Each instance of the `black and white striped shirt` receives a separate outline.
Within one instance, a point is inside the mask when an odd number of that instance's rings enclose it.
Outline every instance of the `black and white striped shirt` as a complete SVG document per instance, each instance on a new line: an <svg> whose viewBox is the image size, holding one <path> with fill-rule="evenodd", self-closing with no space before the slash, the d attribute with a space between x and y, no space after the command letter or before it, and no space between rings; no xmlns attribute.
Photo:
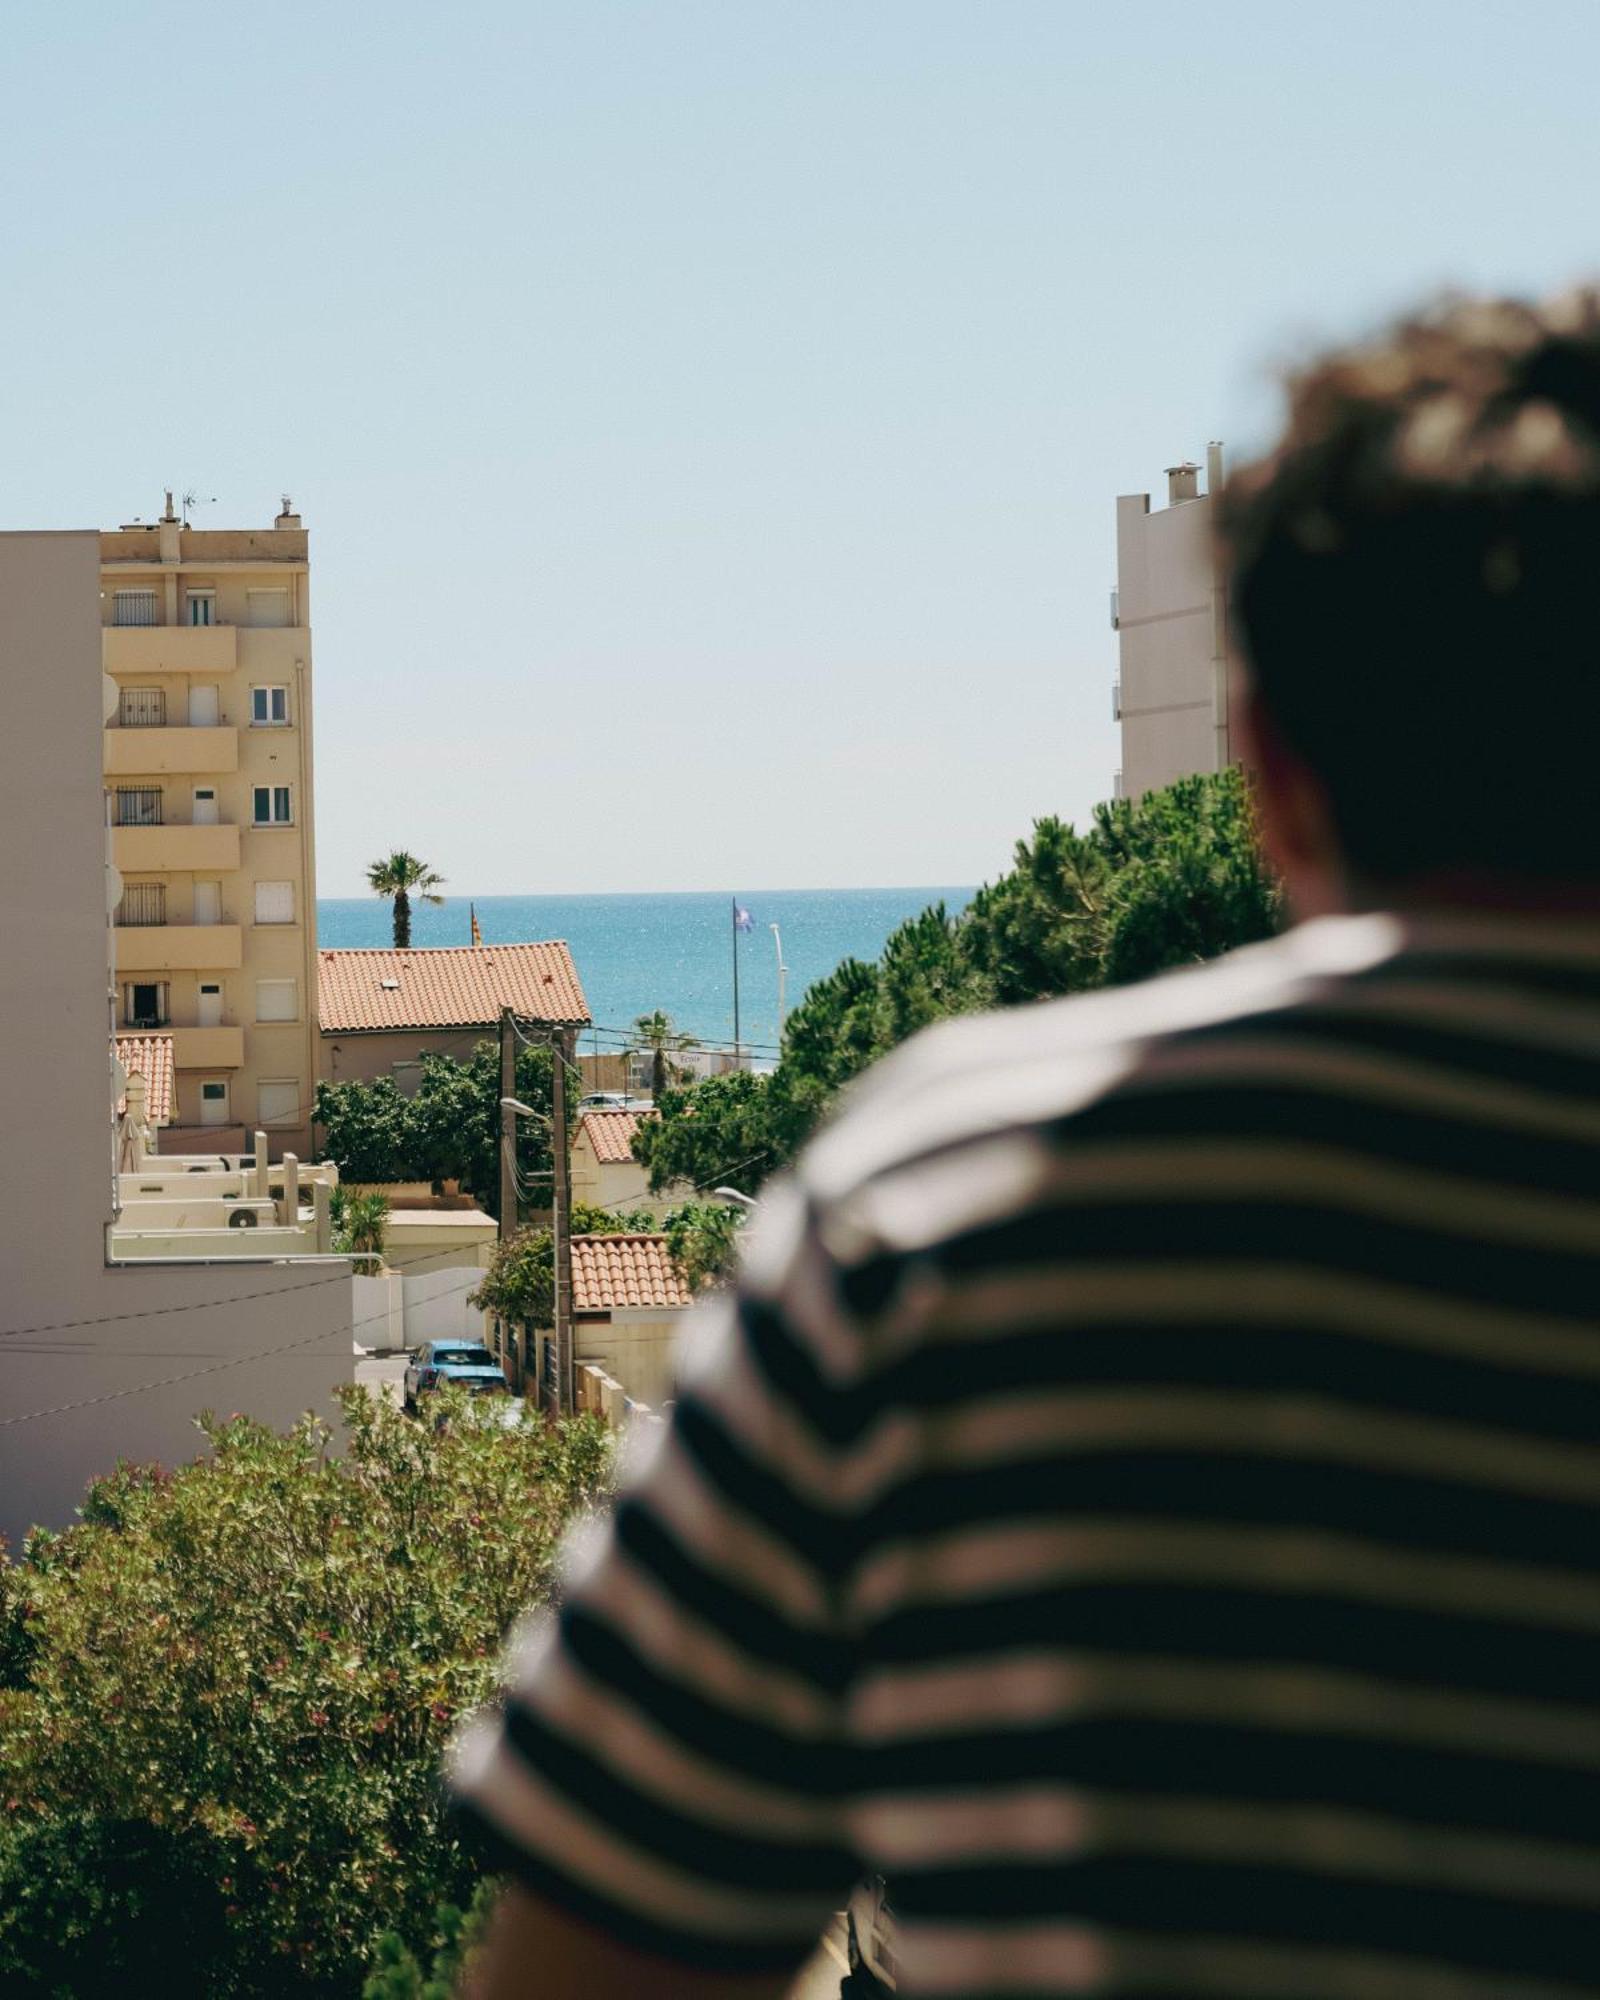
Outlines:
<svg viewBox="0 0 1600 2000"><path fill-rule="evenodd" d="M572 1550L562 1611L520 1643L505 1711L472 1724L455 1748L454 1783L531 1883L622 1937L707 1967L792 1964L860 1873L889 1878L906 1991L934 1995L1136 1994L1414 2000L1600 1993L1600 922L1329 919L1193 974L936 1030L881 1067L765 1208L738 1295L700 1320L675 1417L606 1528Z"/></svg>

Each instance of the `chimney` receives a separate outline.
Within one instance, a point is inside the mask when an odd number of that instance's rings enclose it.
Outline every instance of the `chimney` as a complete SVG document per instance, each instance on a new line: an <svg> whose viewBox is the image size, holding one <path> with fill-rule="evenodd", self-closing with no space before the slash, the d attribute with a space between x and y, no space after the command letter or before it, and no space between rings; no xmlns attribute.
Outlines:
<svg viewBox="0 0 1600 2000"><path fill-rule="evenodd" d="M1198 475L1200 468L1196 462L1184 461L1177 465L1166 468L1169 506L1198 498Z"/></svg>
<svg viewBox="0 0 1600 2000"><path fill-rule="evenodd" d="M281 509L273 523L274 529L287 530L299 530L302 526L301 516L293 510L291 497L283 494Z"/></svg>

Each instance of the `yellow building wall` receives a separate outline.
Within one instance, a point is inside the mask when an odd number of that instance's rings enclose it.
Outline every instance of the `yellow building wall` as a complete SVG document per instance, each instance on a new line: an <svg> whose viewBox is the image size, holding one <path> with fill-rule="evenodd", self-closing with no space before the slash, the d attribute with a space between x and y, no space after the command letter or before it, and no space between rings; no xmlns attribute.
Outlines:
<svg viewBox="0 0 1600 2000"><path fill-rule="evenodd" d="M312 662L307 535L296 516L286 515L271 530L193 531L172 520L101 535L102 666L118 690L157 691L165 698L164 724L127 727L120 707L106 728L104 764L108 792L131 787L160 794L160 825L114 828L111 851L128 888L160 883L166 893L163 924L117 924L115 943L118 1023L127 1023L127 988L135 979L165 983L179 1061L173 1123L163 1140L165 1150L229 1150L264 1125L274 1159L289 1150L308 1157L317 1054ZM256 786L290 787L294 814L289 825L254 825L253 793ZM293 916L289 922L257 922L256 883L290 882ZM293 1019L259 1019L260 980L293 981ZM289 714L284 724L255 722L250 691L257 685L286 688ZM155 625L118 625L117 591L152 592ZM228 1085L227 1118L219 1127L201 1124L201 1085L210 1080ZM293 1105L282 1115L263 1117L262 1083L293 1084ZM201 1031L201 983L221 985L219 1033ZM191 696L215 688L215 720L191 721ZM216 826L196 824L196 787L214 791ZM189 625L189 598L210 593L215 623ZM217 885L216 922L197 907L209 885ZM273 626L251 622L274 614L287 621Z"/></svg>

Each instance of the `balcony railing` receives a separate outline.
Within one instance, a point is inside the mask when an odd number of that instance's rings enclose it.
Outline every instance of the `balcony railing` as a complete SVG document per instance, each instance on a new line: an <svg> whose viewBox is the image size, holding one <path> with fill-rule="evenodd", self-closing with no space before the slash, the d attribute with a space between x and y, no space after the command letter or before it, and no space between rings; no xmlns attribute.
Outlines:
<svg viewBox="0 0 1600 2000"><path fill-rule="evenodd" d="M166 885L162 883L130 883L125 886L116 919L119 926L144 927L164 925L166 921Z"/></svg>
<svg viewBox="0 0 1600 2000"><path fill-rule="evenodd" d="M163 793L160 787L118 787L114 795L113 824L119 826L159 826L163 824Z"/></svg>
<svg viewBox="0 0 1600 2000"><path fill-rule="evenodd" d="M152 727L165 727L167 719L165 690L160 689L125 688L121 691L119 721L123 728Z"/></svg>

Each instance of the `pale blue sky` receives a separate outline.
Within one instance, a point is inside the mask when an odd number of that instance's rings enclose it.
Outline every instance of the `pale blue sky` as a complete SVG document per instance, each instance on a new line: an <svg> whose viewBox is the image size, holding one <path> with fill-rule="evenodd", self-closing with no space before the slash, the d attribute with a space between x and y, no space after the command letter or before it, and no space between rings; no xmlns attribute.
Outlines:
<svg viewBox="0 0 1600 2000"><path fill-rule="evenodd" d="M563 0L563 4L16 4L4 32L5 432L0 527L105 526L157 511L167 482L218 497L198 525L265 524L289 490L312 530L321 889L355 894L369 856L405 844L470 893L957 882L994 875L1037 814L1086 815L1118 760L1110 707L1114 495L1160 486L1165 464L1263 431L1266 368L1318 331L1357 329L1419 288L1449 281L1544 290L1598 264L1600 10L1589 0L1387 0L1312 10L1271 3L1080 6L1065 0Z"/></svg>

